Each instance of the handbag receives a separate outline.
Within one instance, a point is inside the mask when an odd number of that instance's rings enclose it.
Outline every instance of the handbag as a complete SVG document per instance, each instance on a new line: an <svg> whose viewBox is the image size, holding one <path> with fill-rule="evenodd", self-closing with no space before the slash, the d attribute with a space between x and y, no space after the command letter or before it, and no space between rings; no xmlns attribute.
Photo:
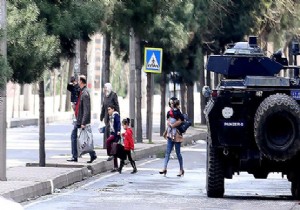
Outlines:
<svg viewBox="0 0 300 210"><path fill-rule="evenodd" d="M117 154L118 146L119 143L117 142L113 142L111 148L110 155L116 155Z"/></svg>
<svg viewBox="0 0 300 210"><path fill-rule="evenodd" d="M111 155L116 155L118 151L118 144L121 144L120 138L118 136L114 138L117 138L117 141L114 141L111 146L110 156Z"/></svg>
<svg viewBox="0 0 300 210"><path fill-rule="evenodd" d="M79 156L80 156L87 153L94 151L94 147L93 140L92 130L90 125L88 125L83 129L79 129L79 134L77 139L78 155Z"/></svg>
<svg viewBox="0 0 300 210"><path fill-rule="evenodd" d="M117 146L117 151L115 156L121 159L121 160L125 160L126 159L126 155L124 147L121 143L118 143Z"/></svg>

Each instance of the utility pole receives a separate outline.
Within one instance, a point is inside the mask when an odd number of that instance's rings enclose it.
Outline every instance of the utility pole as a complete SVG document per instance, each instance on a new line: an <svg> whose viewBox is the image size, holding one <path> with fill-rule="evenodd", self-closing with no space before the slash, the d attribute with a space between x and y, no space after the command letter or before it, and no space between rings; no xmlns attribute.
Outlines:
<svg viewBox="0 0 300 210"><path fill-rule="evenodd" d="M6 122L6 83L4 83L3 87L0 87L0 180L3 181L7 181L6 174ZM1 37L0 46L0 53L3 58L6 59L7 52L6 31L6 0L1 0L0 3L1 3L0 8L0 26L3 36ZM0 79L6 80L6 78L2 78Z"/></svg>

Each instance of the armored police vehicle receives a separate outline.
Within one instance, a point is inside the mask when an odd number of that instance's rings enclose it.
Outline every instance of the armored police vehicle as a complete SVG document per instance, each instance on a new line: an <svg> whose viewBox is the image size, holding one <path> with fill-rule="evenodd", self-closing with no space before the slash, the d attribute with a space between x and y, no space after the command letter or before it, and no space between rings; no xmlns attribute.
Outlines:
<svg viewBox="0 0 300 210"><path fill-rule="evenodd" d="M206 66L207 70L221 74L223 78L214 91L205 86L202 93L210 98L204 111L206 117L208 129L207 150L207 197L224 197L224 178L231 179L233 175L242 172L247 172L259 179L266 179L271 172L279 172L291 182L291 192L294 198L300 198L300 101L300 89L299 68L295 66L287 66L287 59L282 57L280 51L269 58L265 56L257 44L256 37L250 37L248 42L240 42L225 51L224 55L210 55ZM295 77L289 78L279 76L280 71L285 71L292 68L295 72Z"/></svg>

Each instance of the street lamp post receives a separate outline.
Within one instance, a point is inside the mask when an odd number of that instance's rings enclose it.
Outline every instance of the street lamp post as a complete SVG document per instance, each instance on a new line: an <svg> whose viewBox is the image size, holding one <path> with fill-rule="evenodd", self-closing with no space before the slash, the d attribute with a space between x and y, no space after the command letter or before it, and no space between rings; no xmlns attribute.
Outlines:
<svg viewBox="0 0 300 210"><path fill-rule="evenodd" d="M1 181L5 181L7 180L6 175L6 122L6 83L4 83L3 87L0 87L0 179ZM0 3L0 26L2 33L1 39L0 42L0 53L6 60L6 52L7 48L6 37L6 0L1 0ZM7 79L5 78L0 78L5 81Z"/></svg>

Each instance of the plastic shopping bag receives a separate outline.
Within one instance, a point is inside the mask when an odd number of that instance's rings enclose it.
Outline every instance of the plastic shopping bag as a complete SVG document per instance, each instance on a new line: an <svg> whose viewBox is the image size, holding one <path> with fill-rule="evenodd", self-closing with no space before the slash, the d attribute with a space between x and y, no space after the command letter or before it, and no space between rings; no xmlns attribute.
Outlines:
<svg viewBox="0 0 300 210"><path fill-rule="evenodd" d="M79 133L77 141L78 147L78 155L80 156L87 153L92 152L94 149L93 139L92 130L90 125L88 125L83 129L79 129Z"/></svg>
<svg viewBox="0 0 300 210"><path fill-rule="evenodd" d="M98 128L99 133L104 133L105 131L105 127L106 127L104 123L102 122L100 122Z"/></svg>

